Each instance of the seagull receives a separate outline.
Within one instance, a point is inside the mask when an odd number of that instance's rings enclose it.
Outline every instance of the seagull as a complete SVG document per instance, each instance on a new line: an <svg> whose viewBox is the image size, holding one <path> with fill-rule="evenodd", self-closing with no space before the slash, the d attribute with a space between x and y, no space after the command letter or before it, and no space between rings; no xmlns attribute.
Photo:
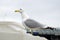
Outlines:
<svg viewBox="0 0 60 40"><path fill-rule="evenodd" d="M32 31L32 29L37 29L44 28L46 26L30 18L29 17L27 14L26 15L22 9L19 10L15 10L15 12L19 12L21 14L22 18L22 22L24 26L27 30Z"/></svg>

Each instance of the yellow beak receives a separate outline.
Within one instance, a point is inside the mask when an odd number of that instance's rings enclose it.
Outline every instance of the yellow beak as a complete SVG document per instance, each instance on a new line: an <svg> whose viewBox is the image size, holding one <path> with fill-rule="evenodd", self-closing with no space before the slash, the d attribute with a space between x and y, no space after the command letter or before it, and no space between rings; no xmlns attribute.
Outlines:
<svg viewBox="0 0 60 40"><path fill-rule="evenodd" d="M15 12L22 12L19 10L15 10Z"/></svg>

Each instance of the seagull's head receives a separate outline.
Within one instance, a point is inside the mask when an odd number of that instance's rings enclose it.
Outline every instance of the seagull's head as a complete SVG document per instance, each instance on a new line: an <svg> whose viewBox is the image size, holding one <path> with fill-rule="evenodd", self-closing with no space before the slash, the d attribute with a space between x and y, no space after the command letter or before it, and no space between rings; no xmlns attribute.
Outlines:
<svg viewBox="0 0 60 40"><path fill-rule="evenodd" d="M15 10L15 12L18 12L22 14L23 12L23 10L21 9L19 10Z"/></svg>
<svg viewBox="0 0 60 40"><path fill-rule="evenodd" d="M14 11L20 13L24 21L25 20L29 18L30 17L26 14L22 12L24 12L21 8L20 10L16 10Z"/></svg>

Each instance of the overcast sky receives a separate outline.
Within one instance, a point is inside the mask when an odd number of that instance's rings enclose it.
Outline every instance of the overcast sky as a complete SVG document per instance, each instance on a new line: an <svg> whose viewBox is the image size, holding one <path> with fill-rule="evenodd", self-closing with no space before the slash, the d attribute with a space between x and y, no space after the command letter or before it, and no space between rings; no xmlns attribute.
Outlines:
<svg viewBox="0 0 60 40"><path fill-rule="evenodd" d="M21 15L19 14L17 14L13 11L16 9L23 8L26 14L27 13L30 17L30 18L35 20L43 24L55 27L60 27L60 0L0 0L0 21L12 21L21 22Z"/></svg>

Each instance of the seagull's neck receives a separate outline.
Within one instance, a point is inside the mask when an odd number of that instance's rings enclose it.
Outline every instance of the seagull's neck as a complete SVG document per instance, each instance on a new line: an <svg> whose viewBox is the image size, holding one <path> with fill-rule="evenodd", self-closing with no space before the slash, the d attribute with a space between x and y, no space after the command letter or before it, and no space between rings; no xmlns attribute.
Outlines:
<svg viewBox="0 0 60 40"><path fill-rule="evenodd" d="M21 13L22 19L22 21L24 21L30 18L29 17L27 14L23 13Z"/></svg>

